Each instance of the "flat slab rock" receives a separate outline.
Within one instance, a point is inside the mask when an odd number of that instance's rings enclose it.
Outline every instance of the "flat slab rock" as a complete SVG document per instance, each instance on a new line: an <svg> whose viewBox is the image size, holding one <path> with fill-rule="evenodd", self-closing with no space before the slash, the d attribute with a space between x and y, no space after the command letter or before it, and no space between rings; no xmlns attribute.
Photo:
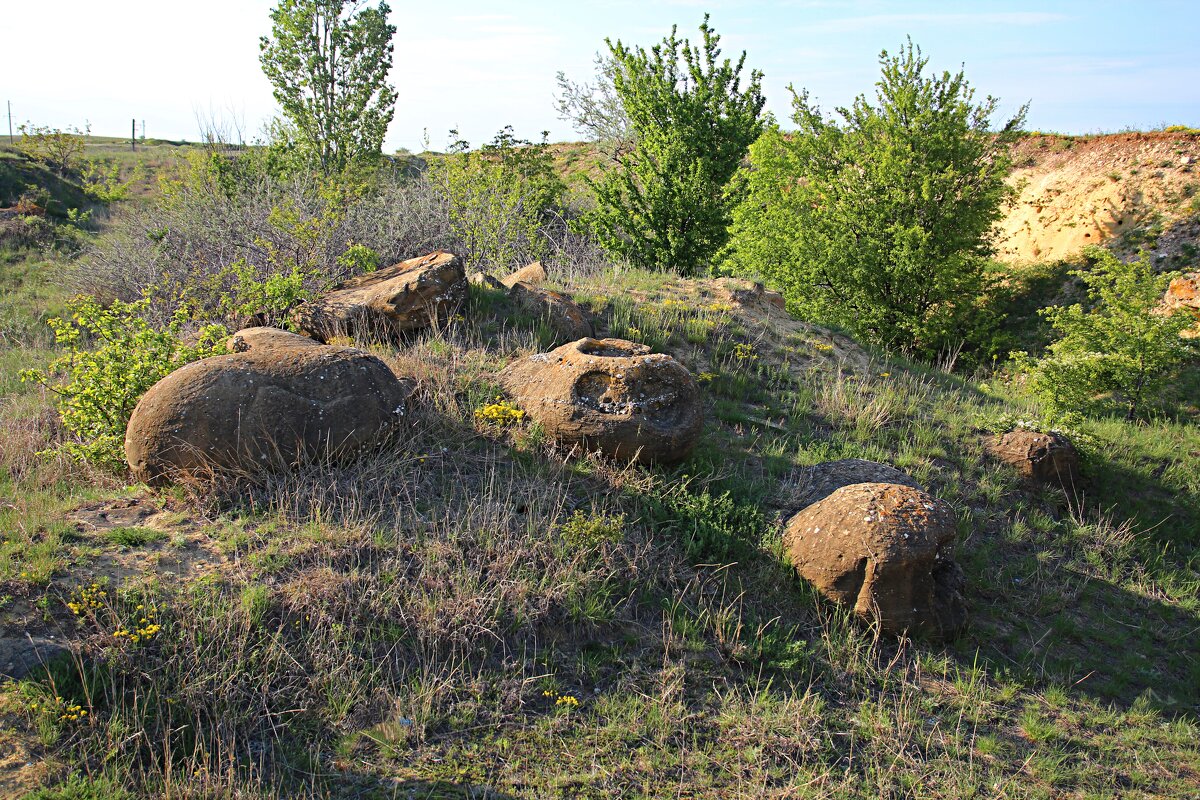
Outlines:
<svg viewBox="0 0 1200 800"><path fill-rule="evenodd" d="M882 630L896 635L905 632L936 639L949 639L958 633L966 624L965 578L952 556L956 532L955 516L949 505L921 490L897 484L863 483L842 487L792 517L786 525L783 541L787 556L800 575L831 601L851 608L860 619L878 623Z"/></svg>
<svg viewBox="0 0 1200 800"><path fill-rule="evenodd" d="M549 435L563 445L599 451L612 458L640 463L674 463L686 457L695 445L703 428L703 408L698 386L689 372L669 355L652 353L646 345L618 339L583 338L546 353L536 354L510 364L500 373L500 383L532 420L538 421Z"/></svg>
<svg viewBox="0 0 1200 800"><path fill-rule="evenodd" d="M287 331L259 328L237 332L230 341L235 352L190 363L161 379L138 401L127 427L125 453L136 479L152 485L206 478L216 473L249 476L268 470L286 469L311 459L341 459L378 444L394 434L404 417L408 389L378 357L354 348L322 345Z"/></svg>
<svg viewBox="0 0 1200 800"><path fill-rule="evenodd" d="M438 251L351 279L320 298L301 305L293 312L292 320L301 332L321 342L344 336L365 338L392 339L400 334L424 328L447 319L465 298L467 284L461 259L448 252Z"/></svg>

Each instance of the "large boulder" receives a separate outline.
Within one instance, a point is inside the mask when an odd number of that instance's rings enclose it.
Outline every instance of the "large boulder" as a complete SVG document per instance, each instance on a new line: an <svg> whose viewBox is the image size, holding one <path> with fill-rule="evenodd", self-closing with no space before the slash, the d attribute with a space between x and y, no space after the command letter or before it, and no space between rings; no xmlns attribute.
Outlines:
<svg viewBox="0 0 1200 800"><path fill-rule="evenodd" d="M672 463L687 457L703 428L703 408L697 384L688 371L668 355L651 353L648 346L624 340L583 338L547 353L534 355L510 364L500 375L501 384L534 421L539 422L550 436L565 445L600 451L613 458L641 463Z"/></svg>
<svg viewBox="0 0 1200 800"><path fill-rule="evenodd" d="M420 329L448 318L464 299L467 286L461 259L448 252L439 251L351 279L320 298L301 305L293 313L292 320L303 333L321 342L340 336L389 339L406 332Z"/></svg>
<svg viewBox="0 0 1200 800"><path fill-rule="evenodd" d="M288 332L261 328L238 332L231 340L236 353L207 358L181 367L155 384L137 404L127 427L125 454L136 478L154 486L217 474L250 475L268 469L286 468L311 459L339 459L378 444L394 433L404 415L407 390L383 361L359 349L321 345Z"/></svg>
<svg viewBox="0 0 1200 800"><path fill-rule="evenodd" d="M884 483L901 485L916 489L924 488L908 474L892 466L863 459L845 459L820 463L804 470L795 483L795 490L791 498L793 507L799 509L820 501L842 487L862 483Z"/></svg>
<svg viewBox="0 0 1200 800"><path fill-rule="evenodd" d="M987 439L986 449L999 460L1014 467L1023 478L1031 482L1056 485L1070 490L1079 479L1079 458L1077 450L1065 435L1055 432L1046 433L1025 429L1018 429Z"/></svg>
<svg viewBox="0 0 1200 800"><path fill-rule="evenodd" d="M951 638L966 624L965 578L951 555L956 533L955 516L948 505L921 490L897 484L863 483L845 486L793 516L786 525L783 542L787 555L798 572L830 600L852 608L861 619L877 621L883 631L895 634L906 632L938 639Z"/></svg>
<svg viewBox="0 0 1200 800"><path fill-rule="evenodd" d="M575 303L563 294L519 282L510 287L508 294L515 305L526 313L544 320L549 327L555 334L556 342L566 342L594 336L594 328L587 314Z"/></svg>

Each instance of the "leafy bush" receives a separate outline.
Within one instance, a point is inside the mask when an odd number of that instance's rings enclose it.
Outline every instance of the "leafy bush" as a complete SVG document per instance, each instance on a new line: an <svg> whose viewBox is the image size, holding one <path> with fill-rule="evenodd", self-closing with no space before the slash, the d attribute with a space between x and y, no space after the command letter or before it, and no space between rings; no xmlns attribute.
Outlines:
<svg viewBox="0 0 1200 800"><path fill-rule="evenodd" d="M42 163L55 170L59 175L64 177L76 171L83 155L86 137L90 132L90 127L86 125L83 130L76 128L60 129L26 123L18 127L21 137L16 146L26 157Z"/></svg>
<svg viewBox="0 0 1200 800"><path fill-rule="evenodd" d="M577 509L572 515L559 525L558 531L563 540L570 546L578 548L595 548L607 543L618 543L624 535L626 520L624 514L610 515L597 512L589 514Z"/></svg>
<svg viewBox="0 0 1200 800"><path fill-rule="evenodd" d="M1124 408L1126 419L1133 419L1177 368L1196 353L1190 342L1179 335L1194 322L1188 314L1167 315L1156 312L1172 275L1158 275L1147 255L1126 264L1103 248L1091 247L1084 252L1092 267L1072 272L1085 283L1091 307L1076 304L1066 307L1056 306L1041 310L1059 336L1042 359L1034 361L1024 352L1013 353L1018 368L1027 374L1027 387L1048 405L1052 413L1080 412L1097 413L1116 406Z"/></svg>
<svg viewBox="0 0 1200 800"><path fill-rule="evenodd" d="M490 143L473 152L463 140L455 142L449 155L430 164L431 179L447 199L450 227L460 241L468 261L484 267L504 268L546 256L546 243L540 232L546 213L560 205L566 187L557 176L545 139L537 144L513 136L511 127L504 127Z"/></svg>
<svg viewBox="0 0 1200 800"><path fill-rule="evenodd" d="M228 293L222 296L219 307L226 317L271 327L290 328L289 313L297 305L312 298L315 294L305 287L319 275L312 270L306 271L294 265L290 272L272 272L263 277L242 258L230 265L228 273L221 273L220 278L232 273L235 279Z"/></svg>
<svg viewBox="0 0 1200 800"><path fill-rule="evenodd" d="M97 160L87 159L82 162L81 183L86 194L92 199L106 203L128 199L130 189L137 176L125 181L121 180L119 163L105 164Z"/></svg>
<svg viewBox="0 0 1200 800"><path fill-rule="evenodd" d="M718 63L720 38L709 25L707 14L700 28L704 42L700 48L676 37L676 27L661 43L648 50L607 41L613 64L611 75L617 96L632 126L634 145L600 181L589 181L596 194L597 207L585 219L609 251L642 267L675 270L691 275L705 269L726 240L730 213L739 196L738 187L729 185L749 146L763 131L762 73L752 69L747 86L740 86L745 53L734 63L727 58Z"/></svg>
<svg viewBox="0 0 1200 800"><path fill-rule="evenodd" d="M677 536L688 558L694 561L722 562L739 558L756 548L767 526L767 522L760 506L738 502L729 491L714 496L709 490L694 492L685 481L646 498L646 506L653 529Z"/></svg>
<svg viewBox="0 0 1200 800"><path fill-rule="evenodd" d="M225 328L207 325L185 341L183 334L189 318L186 308L177 310L166 328L155 328L143 316L150 302L147 298L131 304L117 301L106 307L93 297L80 297L72 302L70 318L49 320L58 344L66 352L45 370L24 370L21 380L41 383L57 395L57 405L64 427L76 438L62 445L75 458L111 469L119 469L124 465L123 444L127 423L138 400L158 380L186 363L224 352ZM52 378L65 373L66 381L59 383Z"/></svg>
<svg viewBox="0 0 1200 800"><path fill-rule="evenodd" d="M305 276L305 289L311 292L374 266L390 264L438 249L462 251L450 226L444 196L423 176L380 175L376 181L352 184L320 179L303 172L292 173L268 149L228 152L194 152L163 185L163 191L148 204L120 209L76 273L73 290L133 302L150 291L157 301L148 313L164 325L184 292L197 311L214 319L223 314L222 299L235 290L238 276L230 267L242 258L262 281L273 275L290 275L297 266Z"/></svg>
<svg viewBox="0 0 1200 800"><path fill-rule="evenodd" d="M1025 113L1024 108L994 131L990 120L998 104L994 97L977 104L963 73L927 76L927 60L911 42L896 55L880 54L881 74L874 103L861 94L850 108L836 109L842 121L825 117L805 92L793 94L795 135L772 128L752 147L748 197L735 211L728 262L735 271L766 277L783 291L791 307L810 318L846 327L862 338L929 357L960 343L964 333L978 327L977 307L984 290L990 232L1015 192L1004 181L1011 168L1008 145L1016 138Z"/></svg>

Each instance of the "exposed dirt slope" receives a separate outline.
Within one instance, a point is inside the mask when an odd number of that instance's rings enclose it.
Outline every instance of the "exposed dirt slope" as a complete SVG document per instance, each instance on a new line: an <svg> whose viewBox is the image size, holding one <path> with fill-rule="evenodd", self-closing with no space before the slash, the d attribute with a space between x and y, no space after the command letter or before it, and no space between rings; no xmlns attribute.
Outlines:
<svg viewBox="0 0 1200 800"><path fill-rule="evenodd" d="M1153 247L1163 232L1196 213L1200 194L1200 137L1194 134L1153 132L1084 137L1031 136L1016 144L1014 182L1021 187L1020 197L1002 224L998 252L1002 260L1016 262L1048 261L1075 256L1085 245L1103 244L1123 253L1133 253L1140 247Z"/></svg>

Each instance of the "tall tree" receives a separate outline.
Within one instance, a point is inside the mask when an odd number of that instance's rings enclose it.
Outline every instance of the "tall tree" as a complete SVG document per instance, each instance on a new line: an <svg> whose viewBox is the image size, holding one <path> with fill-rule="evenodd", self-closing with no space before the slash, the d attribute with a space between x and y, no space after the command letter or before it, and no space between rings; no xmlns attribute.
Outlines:
<svg viewBox="0 0 1200 800"><path fill-rule="evenodd" d="M394 112L397 91L385 81L392 65L394 26L388 22L389 5L381 0L375 7L356 0L281 0L271 13L272 33L260 39L260 62L286 118L294 125L301 150L327 174L379 153Z"/></svg>
<svg viewBox="0 0 1200 800"><path fill-rule="evenodd" d="M763 276L783 290L791 307L810 318L843 325L867 340L929 356L968 339L978 317L992 230L1014 193L1005 180L1011 169L1009 146L1019 133L1025 107L995 129L991 123L998 101L990 96L978 104L963 72L926 75L927 60L910 40L896 55L880 54L881 74L873 101L860 94L849 108L837 108L837 117L825 117L805 92L793 94L795 134L772 129L752 147L748 198L735 212L728 258L736 270Z"/></svg>
<svg viewBox="0 0 1200 800"><path fill-rule="evenodd" d="M763 126L762 73L753 69L744 88L741 81L746 52L735 62L720 58L719 37L709 25L707 14L700 28L704 40L699 48L677 37L674 26L669 37L649 50L607 40L612 61L611 76L614 88L632 128L633 147L619 156L618 165L593 184L598 205L590 217L591 226L607 249L645 267L692 273L704 270L726 239L730 213L739 195L729 185L750 144L760 136Z"/></svg>

